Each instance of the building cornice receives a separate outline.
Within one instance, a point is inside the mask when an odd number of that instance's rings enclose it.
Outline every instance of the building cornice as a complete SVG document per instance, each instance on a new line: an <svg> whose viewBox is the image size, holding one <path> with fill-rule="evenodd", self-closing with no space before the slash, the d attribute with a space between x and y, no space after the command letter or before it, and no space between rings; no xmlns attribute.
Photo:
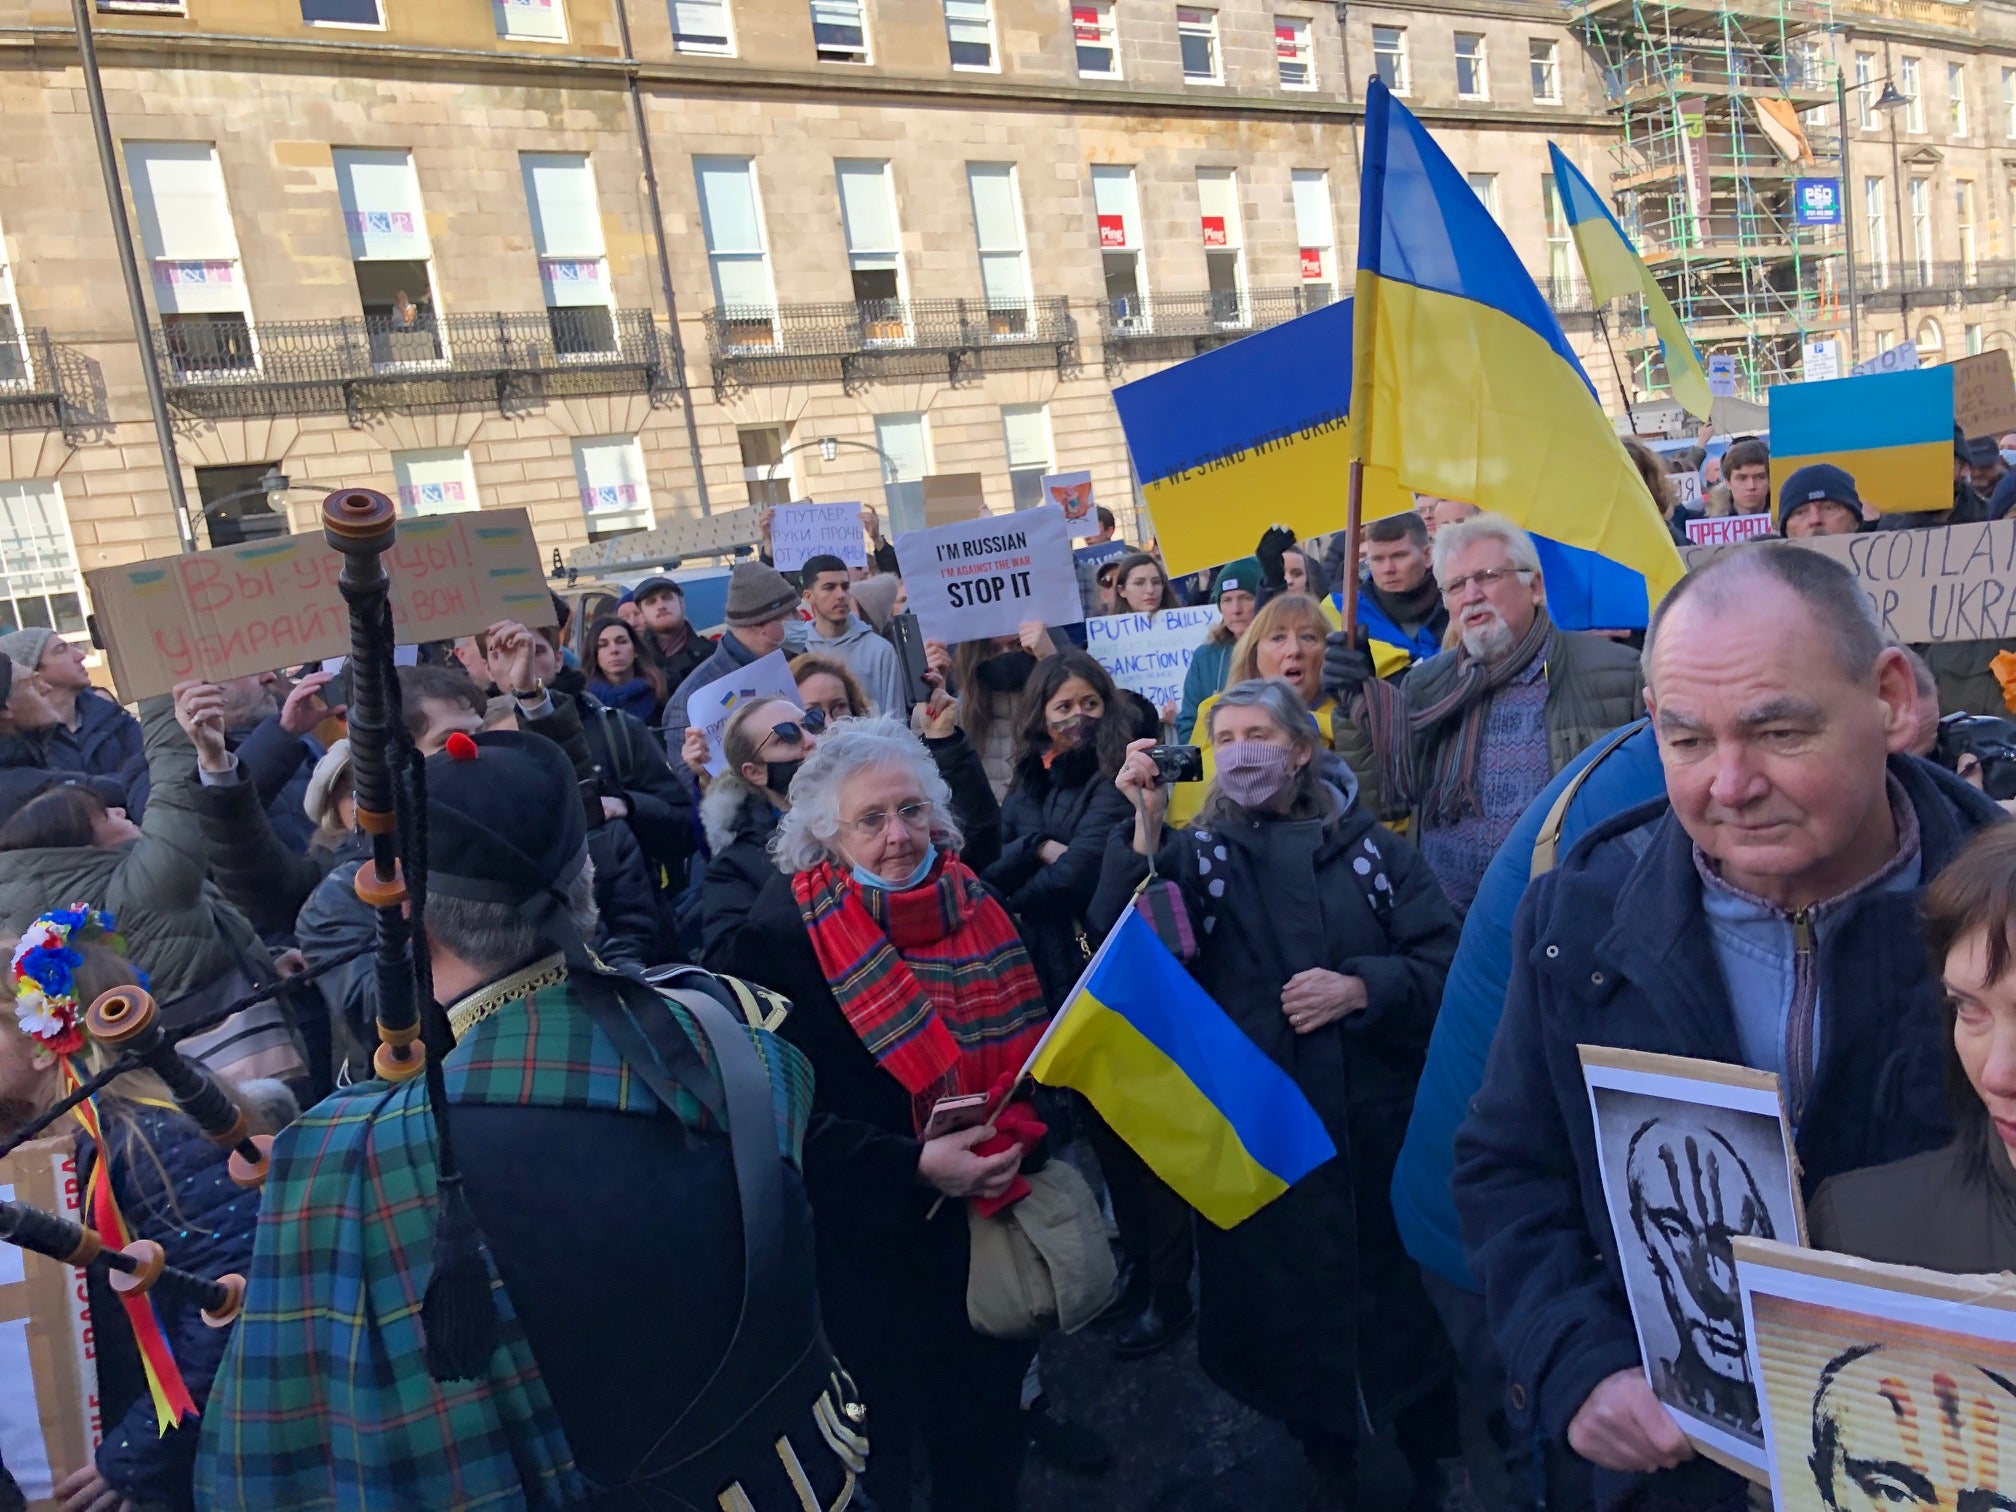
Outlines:
<svg viewBox="0 0 2016 1512"><path fill-rule="evenodd" d="M228 61L285 59L323 72L341 64L395 74L420 69L450 69L515 78L538 75L557 87L586 83L616 88L632 77L652 92L725 98L852 99L864 104L912 105L971 104L1144 116L1228 117L1351 123L1363 120L1363 103L1334 96L1287 96L1229 91L1166 91L984 76L926 77L751 67L737 60L629 60L616 55L503 52L333 38L280 38L237 34L164 32L99 26L93 32L102 55L130 67L136 54L151 54L150 66L166 66L179 59ZM1475 103L1441 106L1410 103L1409 108L1429 126L1514 130L1530 128L1609 135L1622 129L1613 114ZM75 35L67 26L0 27L0 48L75 56Z"/></svg>

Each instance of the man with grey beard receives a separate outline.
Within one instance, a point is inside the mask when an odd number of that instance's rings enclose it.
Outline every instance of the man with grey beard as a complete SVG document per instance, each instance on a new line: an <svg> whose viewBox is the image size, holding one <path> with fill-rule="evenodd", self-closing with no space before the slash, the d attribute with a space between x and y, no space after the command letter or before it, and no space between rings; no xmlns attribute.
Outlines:
<svg viewBox="0 0 2016 1512"><path fill-rule="evenodd" d="M1609 731L1641 717L1643 686L1637 651L1600 636L1560 631L1549 619L1539 561L1531 536L1503 517L1481 513L1436 531L1432 566L1460 643L1410 668L1396 684L1375 678L1368 655L1340 631L1330 637L1322 683L1363 727L1375 748L1385 792L1400 795L1413 813L1412 837L1459 915L1466 914L1493 855L1528 804L1574 757Z"/></svg>

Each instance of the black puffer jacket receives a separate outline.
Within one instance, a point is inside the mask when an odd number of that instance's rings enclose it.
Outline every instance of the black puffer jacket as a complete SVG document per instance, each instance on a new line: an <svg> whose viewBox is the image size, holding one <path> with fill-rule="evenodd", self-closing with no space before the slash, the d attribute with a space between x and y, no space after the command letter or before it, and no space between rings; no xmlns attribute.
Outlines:
<svg viewBox="0 0 2016 1512"><path fill-rule="evenodd" d="M1097 750L1086 746L1063 754L1046 768L1039 755L1018 762L1014 783L1001 806L1002 844L999 858L981 875L1005 896L1053 1011L1060 1008L1098 942L1082 923L1099 882L1108 836L1133 813L1130 802L1100 768ZM1065 846L1064 854L1045 864L1039 849L1050 840Z"/></svg>
<svg viewBox="0 0 2016 1512"><path fill-rule="evenodd" d="M191 1121L174 1111L123 1103L109 1120L113 1193L133 1236L161 1243L169 1264L206 1276L248 1272L260 1202L259 1191L239 1188L228 1176L226 1153L208 1141ZM113 1489L144 1506L192 1509L191 1475L200 1433L195 1421L160 1435L127 1313L96 1270L89 1280L90 1312L97 1344L99 1388L106 1434L95 1455L99 1472ZM197 1307L168 1290L156 1289L152 1301L176 1363L197 1407L203 1407L230 1337L230 1329L213 1329L203 1322ZM85 1179L91 1148L80 1136L80 1181ZM174 1196L162 1185L164 1171Z"/></svg>
<svg viewBox="0 0 2016 1512"><path fill-rule="evenodd" d="M766 882L777 871L766 850L781 818L768 795L733 773L725 773L714 780L700 807L710 853L703 880L700 964L710 970L726 971L732 958L734 938Z"/></svg>

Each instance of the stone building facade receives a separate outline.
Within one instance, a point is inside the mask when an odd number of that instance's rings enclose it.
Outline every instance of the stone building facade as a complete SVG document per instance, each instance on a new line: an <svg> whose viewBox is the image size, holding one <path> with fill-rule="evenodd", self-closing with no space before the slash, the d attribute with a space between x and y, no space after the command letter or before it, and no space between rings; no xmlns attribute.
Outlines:
<svg viewBox="0 0 2016 1512"><path fill-rule="evenodd" d="M6 586L0 616L79 627L79 570L176 549L180 536L143 388L143 362L163 375L197 546L308 522L329 487L363 483L397 492L409 509L525 506L547 549L774 498L864 499L906 524L924 472L983 472L991 508L1007 510L1043 470L1086 468L1132 530L1144 530L1110 393L1120 383L1349 290L1364 80L1376 68L1404 89L1550 293L1608 408L1620 387L1547 187L1550 138L1600 185L1611 183L1621 126L1573 11L1537 0L1450 0L1419 6L1133 0L240 0L96 0L99 61L148 305L145 348L128 317L68 8L57 0L0 1L0 494ZM1838 7L1827 43L1854 77L1856 52L1920 59L1926 125L1880 118L1851 130L1850 201L1864 176L1927 181L1860 238L1892 247L1862 304L1864 355L1905 336L1947 354L2013 339L2003 270L2016 267L2016 9L1891 0L1884 12ZM1919 260L1969 269L1970 289L1896 275ZM1943 99L1951 63L1975 91L1960 131ZM1923 197L1936 254L1920 260L1913 196Z"/></svg>

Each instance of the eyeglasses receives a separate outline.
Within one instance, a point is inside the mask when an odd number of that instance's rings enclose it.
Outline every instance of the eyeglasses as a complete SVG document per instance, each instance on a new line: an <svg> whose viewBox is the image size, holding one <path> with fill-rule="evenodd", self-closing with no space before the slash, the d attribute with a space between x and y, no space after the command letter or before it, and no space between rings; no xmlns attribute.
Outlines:
<svg viewBox="0 0 2016 1512"><path fill-rule="evenodd" d="M805 710L799 721L783 721L776 724L765 738L763 744L767 744L772 739L779 739L788 744L799 743L808 734L815 736L823 732L829 721L824 709L815 707Z"/></svg>
<svg viewBox="0 0 2016 1512"><path fill-rule="evenodd" d="M1525 580L1529 575L1526 571L1511 567L1491 569L1485 569L1452 579L1443 584L1441 590L1445 598L1459 598L1472 584L1484 591L1508 578L1515 577Z"/></svg>
<svg viewBox="0 0 2016 1512"><path fill-rule="evenodd" d="M841 821L839 827L856 838L871 838L883 832L893 818L912 831L922 831L928 827L932 807L928 802L920 800L905 804L893 810L874 810L851 821Z"/></svg>

